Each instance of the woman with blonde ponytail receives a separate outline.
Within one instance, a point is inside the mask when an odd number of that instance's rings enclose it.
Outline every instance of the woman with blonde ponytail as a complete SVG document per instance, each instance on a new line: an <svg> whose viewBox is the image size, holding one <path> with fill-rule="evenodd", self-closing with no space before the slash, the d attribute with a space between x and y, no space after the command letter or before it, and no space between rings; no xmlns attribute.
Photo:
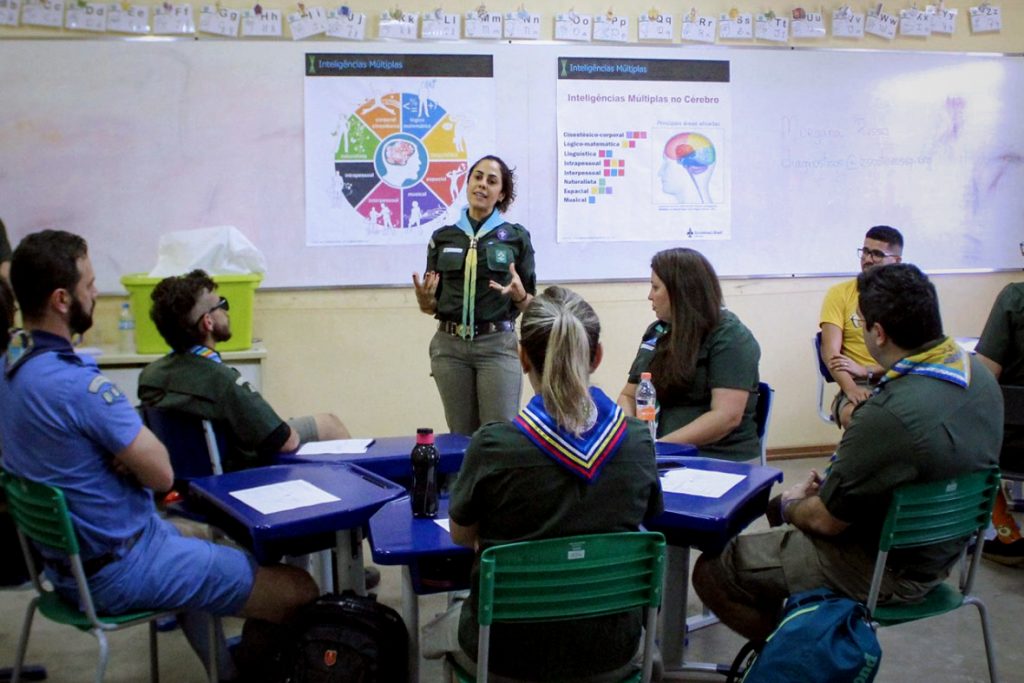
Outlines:
<svg viewBox="0 0 1024 683"><path fill-rule="evenodd" d="M637 530L644 520L662 511L662 499L651 438L643 422L628 416L604 392L590 385L590 375L601 361L600 323L592 307L576 293L561 287L550 287L533 299L523 314L519 348L520 363L536 394L513 421L486 424L474 434L458 477L452 489L449 509L451 534L454 541L481 551L495 544L579 534ZM640 664L635 655L640 642L641 616L638 612L554 623L494 624L491 645L491 681L591 681L620 680ZM477 646L477 568L475 564L470 598L424 629L424 655L438 657L448 653L472 669Z"/></svg>

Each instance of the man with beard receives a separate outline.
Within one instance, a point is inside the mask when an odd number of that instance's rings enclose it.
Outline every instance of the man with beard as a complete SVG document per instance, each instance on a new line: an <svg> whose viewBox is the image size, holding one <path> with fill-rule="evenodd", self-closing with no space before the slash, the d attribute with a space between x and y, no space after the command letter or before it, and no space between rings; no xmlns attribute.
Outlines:
<svg viewBox="0 0 1024 683"><path fill-rule="evenodd" d="M217 343L227 341L231 336L228 300L216 293L217 285L203 270L195 270L186 275L167 277L153 289L151 316L162 336L172 349L171 353L147 366L140 375L138 395L143 404L187 413L226 426L230 438L227 453L221 454L224 472L272 463L273 456L279 452L295 451L304 442L349 438L349 432L336 416L324 413L283 420L254 388L242 378L237 370L225 364L216 350Z"/></svg>
<svg viewBox="0 0 1024 683"><path fill-rule="evenodd" d="M829 288L823 303L820 316L822 340L820 351L822 361L827 367L840 389L832 405L832 413L837 425L844 430L847 426L854 409L871 395L872 389L881 378L882 369L868 352L856 314L858 305L857 280L852 279ZM863 247L858 249L862 272L880 265L900 263L904 239L899 231L889 226L879 225L869 229L865 236Z"/></svg>
<svg viewBox="0 0 1024 683"><path fill-rule="evenodd" d="M68 232L48 230L27 236L14 252L10 277L21 309L25 330L16 341L21 355L8 354L0 387L0 438L4 445L2 467L16 476L62 488L75 524L85 571L98 613L113 614L142 609L182 609L185 631L200 654L207 643L200 635L205 618L195 619L197 612L254 617L276 622L288 620L299 607L317 598L317 586L305 572L286 566L258 567L252 557L238 549L182 536L156 513L152 491L168 491L174 479L166 449L144 425L118 387L102 375L92 359L75 354L70 338L89 329L98 292L85 240ZM78 592L67 557L41 546L46 576L61 596L77 604ZM230 670L222 660L221 675Z"/></svg>

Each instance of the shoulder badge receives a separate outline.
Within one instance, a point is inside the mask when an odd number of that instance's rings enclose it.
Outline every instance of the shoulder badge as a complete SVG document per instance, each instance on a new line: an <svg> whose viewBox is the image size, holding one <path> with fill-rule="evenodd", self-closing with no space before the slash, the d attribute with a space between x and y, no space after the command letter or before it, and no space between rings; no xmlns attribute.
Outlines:
<svg viewBox="0 0 1024 683"><path fill-rule="evenodd" d="M111 380L102 375L97 375L90 383L87 390L91 393L100 395L106 403L111 404L124 394Z"/></svg>

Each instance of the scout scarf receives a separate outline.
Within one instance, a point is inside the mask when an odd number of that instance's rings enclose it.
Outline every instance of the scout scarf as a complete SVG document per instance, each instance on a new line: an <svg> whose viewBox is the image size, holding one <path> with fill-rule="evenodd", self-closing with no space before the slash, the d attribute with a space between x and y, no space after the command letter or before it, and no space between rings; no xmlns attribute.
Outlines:
<svg viewBox="0 0 1024 683"><path fill-rule="evenodd" d="M625 417L621 408L598 388L590 387L590 395L597 409L597 420L593 427L579 437L561 428L547 412L541 395L535 395L514 420L514 425L528 437L542 452L553 460L589 483L596 479L605 463L609 461L624 441L626 430Z"/></svg>
<svg viewBox="0 0 1024 683"><path fill-rule="evenodd" d="M461 336L465 339L473 339L475 329L475 300L476 294L478 257L477 246L479 240L493 229L506 222L501 212L496 209L490 215L475 232L468 218L468 205L462 208L460 218L455 225L470 237L470 242L467 250L464 269L464 281L462 315L462 332Z"/></svg>
<svg viewBox="0 0 1024 683"><path fill-rule="evenodd" d="M223 362L220 355L214 350L202 345L195 345L189 349L189 353L190 353L196 356L208 359L217 363L221 363Z"/></svg>
<svg viewBox="0 0 1024 683"><path fill-rule="evenodd" d="M907 375L921 375L950 382L965 389L970 385L970 361L967 352L950 337L946 337L936 345L916 354L901 359L890 368L881 379L880 384Z"/></svg>

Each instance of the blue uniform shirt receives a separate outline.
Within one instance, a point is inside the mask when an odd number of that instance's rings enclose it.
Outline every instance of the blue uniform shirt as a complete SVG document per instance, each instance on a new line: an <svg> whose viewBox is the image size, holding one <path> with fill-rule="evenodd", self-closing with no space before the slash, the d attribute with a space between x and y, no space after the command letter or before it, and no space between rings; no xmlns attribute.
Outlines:
<svg viewBox="0 0 1024 683"><path fill-rule="evenodd" d="M64 491L79 537L83 560L111 552L143 529L156 512L152 497L133 477L119 474L113 469L113 457L137 437L142 427L139 416L116 386L102 375L92 359L77 355L67 340L38 330L32 334L33 346L19 363L6 364L0 386L0 440L4 444L3 465L9 472L36 481L57 486Z"/></svg>

